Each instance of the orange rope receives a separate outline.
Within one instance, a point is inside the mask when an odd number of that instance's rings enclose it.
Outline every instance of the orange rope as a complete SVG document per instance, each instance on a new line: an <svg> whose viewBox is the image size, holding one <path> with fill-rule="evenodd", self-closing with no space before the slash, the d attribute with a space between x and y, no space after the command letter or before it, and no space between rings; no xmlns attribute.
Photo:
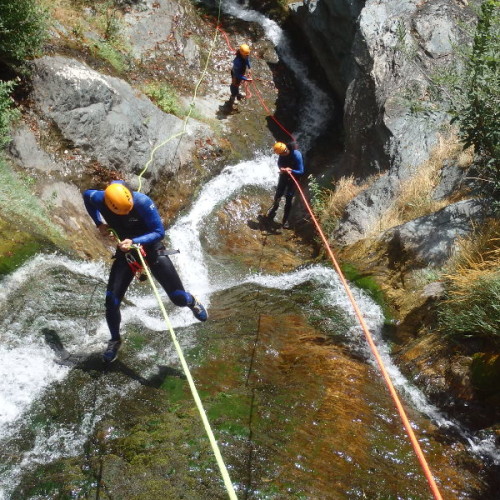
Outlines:
<svg viewBox="0 0 500 500"><path fill-rule="evenodd" d="M297 188L323 242L338 275L344 287L373 354L376 360L385 382L401 418L414 450L435 499L442 500L442 497L420 446L401 402L399 398L389 375L364 319L347 282L337 262L325 236L297 180L289 173ZM258 99L270 118L288 135L295 141L293 136L276 118L266 104L254 80L252 80ZM235 49L231 46L227 33L217 24L217 29L222 33L230 50L234 52ZM252 96L249 87L249 82L245 81L245 92L248 93L248 98Z"/></svg>
<svg viewBox="0 0 500 500"><path fill-rule="evenodd" d="M295 141L295 139L293 135L278 121L274 115L270 110L263 99L261 94L254 80L252 80L257 96L260 102L264 108L268 113L268 116L294 141Z"/></svg>
<svg viewBox="0 0 500 500"><path fill-rule="evenodd" d="M442 500L442 498L424 455L416 437L400 400L395 389L381 357L353 295L324 234L298 182L290 172L289 174L299 191L306 208L310 215L322 240L349 298L373 354L378 364L383 377L402 420L416 454L435 499Z"/></svg>

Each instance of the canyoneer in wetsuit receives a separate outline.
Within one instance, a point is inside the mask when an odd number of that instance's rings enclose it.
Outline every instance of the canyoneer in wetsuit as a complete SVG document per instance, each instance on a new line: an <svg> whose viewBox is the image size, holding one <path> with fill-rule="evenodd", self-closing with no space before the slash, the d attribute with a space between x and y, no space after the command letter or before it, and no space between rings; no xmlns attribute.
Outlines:
<svg viewBox="0 0 500 500"><path fill-rule="evenodd" d="M136 249L130 247L139 244L145 252L145 259L153 275L158 281L174 304L181 307L189 307L198 320L206 321L208 316L205 309L194 296L185 291L180 278L168 255L162 240L166 234L158 211L152 200L145 194L132 191L121 181L114 181L104 190L86 190L83 195L85 206L89 214L102 236L109 237L110 228L118 235L119 241L109 277L106 293L106 319L111 335L111 339L103 355L104 361L111 362L115 360L121 344L120 327L121 319L120 304L137 270L139 259Z"/></svg>
<svg viewBox="0 0 500 500"><path fill-rule="evenodd" d="M278 162L278 166L280 173L272 207L268 210L267 215L268 220L273 221L279 206L282 197L285 196L285 201L284 212L282 222L282 227L289 230L288 218L290 214L293 198L296 188L295 182L290 175L291 173L297 181L304 173L304 165L301 152L296 148L294 143L286 144L282 142L276 142L273 147L273 152L279 155Z"/></svg>
<svg viewBox="0 0 500 500"><path fill-rule="evenodd" d="M231 74L232 79L230 87L231 96L230 99L230 103L233 104L235 99L240 100L245 97L239 91L242 80L243 81L253 81L250 77L245 76L247 68L250 69L250 60L249 56L250 52L250 47L246 44L242 44L237 51L233 63Z"/></svg>

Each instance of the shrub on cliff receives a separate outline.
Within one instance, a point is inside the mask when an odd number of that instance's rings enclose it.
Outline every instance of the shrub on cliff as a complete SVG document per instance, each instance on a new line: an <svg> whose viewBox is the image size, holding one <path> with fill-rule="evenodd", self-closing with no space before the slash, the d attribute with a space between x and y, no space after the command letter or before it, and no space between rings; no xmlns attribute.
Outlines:
<svg viewBox="0 0 500 500"><path fill-rule="evenodd" d="M6 144L10 141L10 128L11 122L19 116L19 110L13 107L13 101L10 96L15 82L0 82L0 152Z"/></svg>
<svg viewBox="0 0 500 500"><path fill-rule="evenodd" d="M445 277L447 299L439 306L438 314L441 331L445 334L474 337L479 336L492 338L500 342L500 221L492 220L472 236L459 242L459 251L451 262L448 273Z"/></svg>
<svg viewBox="0 0 500 500"><path fill-rule="evenodd" d="M472 50L466 59L465 74L462 84L456 86L455 91L466 97L463 103L459 98L455 103L451 103L454 120L458 122L463 140L466 147L473 145L476 152L480 157L479 174L487 181L488 187L493 187L493 193L500 197L500 73L500 0L487 0L482 4L474 39Z"/></svg>
<svg viewBox="0 0 500 500"><path fill-rule="evenodd" d="M9 65L17 65L25 60L33 57L41 48L47 36L47 15L45 10L37 0L0 0L0 61Z"/></svg>
<svg viewBox="0 0 500 500"><path fill-rule="evenodd" d="M448 293L450 298L442 304L439 314L440 325L445 331L454 335L471 336L486 336L496 338L500 338L500 272L483 276L471 282L467 288L452 286Z"/></svg>

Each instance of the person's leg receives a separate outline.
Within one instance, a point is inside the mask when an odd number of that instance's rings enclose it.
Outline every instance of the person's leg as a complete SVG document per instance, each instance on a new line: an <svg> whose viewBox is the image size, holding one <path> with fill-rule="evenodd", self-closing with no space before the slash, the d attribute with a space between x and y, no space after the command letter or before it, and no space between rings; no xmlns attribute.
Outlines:
<svg viewBox="0 0 500 500"><path fill-rule="evenodd" d="M282 222L282 226L289 229L288 220L292 206L293 197L295 193L295 184L293 180L288 175L287 182L285 188L285 201L284 212Z"/></svg>
<svg viewBox="0 0 500 500"><path fill-rule="evenodd" d="M231 71L231 77L232 79L230 87L230 91L231 95L230 100L232 103L236 99L239 93L239 84L238 79L235 78Z"/></svg>
<svg viewBox="0 0 500 500"><path fill-rule="evenodd" d="M266 217L271 221L273 220L279 207L280 201L285 191L286 185L286 176L281 173L278 180L278 184L275 193L273 205L271 207L267 212Z"/></svg>
<svg viewBox="0 0 500 500"><path fill-rule="evenodd" d="M118 251L117 256L113 263L110 273L107 286L105 303L106 309L106 319L111 335L112 340L120 340L120 329L121 317L120 308L121 302L134 276L127 263L123 252Z"/></svg>
<svg viewBox="0 0 500 500"><path fill-rule="evenodd" d="M286 194L285 198L284 215L283 213L282 225L285 229L289 227L288 222L288 218L290 214L291 208L292 206L293 196L287 195Z"/></svg>
<svg viewBox="0 0 500 500"><path fill-rule="evenodd" d="M111 336L111 338L103 355L104 361L111 362L115 360L121 345L120 326L121 320L120 305L126 291L134 276L127 263L123 252L118 251L117 256L112 266L109 277L107 286L105 303L106 309L106 319Z"/></svg>
<svg viewBox="0 0 500 500"><path fill-rule="evenodd" d="M204 322L208 316L204 308L191 293L186 292L179 276L173 264L167 255L152 256L148 255L147 259L152 273L165 291L170 299L176 306L183 307L189 307L197 319Z"/></svg>

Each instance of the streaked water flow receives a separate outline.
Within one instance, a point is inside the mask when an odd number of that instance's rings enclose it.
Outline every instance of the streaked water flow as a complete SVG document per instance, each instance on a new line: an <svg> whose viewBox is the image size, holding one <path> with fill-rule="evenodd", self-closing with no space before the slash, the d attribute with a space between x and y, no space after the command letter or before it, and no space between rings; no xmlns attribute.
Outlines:
<svg viewBox="0 0 500 500"><path fill-rule="evenodd" d="M88 384L71 396L82 415L64 425L38 424L38 406L44 395L62 384L70 376L78 377L72 367L56 362L57 341L68 352L84 360L84 373L91 373L108 336L103 311L103 300L108 264L77 261L57 255L39 255L2 281L0 296L0 445L4 464L0 469L0 499L7 499L24 473L38 464L81 453L86 442L99 420L111 412L119 399L124 398L135 390L137 380L144 381L154 370L152 360L168 365L177 365L175 351L160 337L156 345L152 340L132 356L142 375L130 372L132 380L118 385L98 381ZM186 287L209 306L213 296L227 293L235 300L249 300L247 290L264 289L279 293L301 289L306 283L313 283L315 290L322 292L322 303L318 307L343 310L350 322L341 342L353 353L372 363L363 334L356 324L351 306L334 271L322 265L312 265L281 275L251 272L232 275L216 273L203 248L201 233L206 222L223 203L239 195L244 187L253 186L270 194L276 179L275 158L260 154L252 160L229 166L204 186L188 213L180 218L168 231L170 246L181 251L172 258ZM380 349L395 384L416 409L429 417L438 426L452 428L469 441L472 451L500 460L491 437L483 441L465 433L456 423L445 417L425 399L424 395L406 380L391 360L389 350L380 337L383 316L381 310L364 292L354 289L354 294ZM305 75L305 71L291 54L285 37L277 25L260 14L244 9L232 2L223 2L226 12L252 22L258 22L300 78L308 101L304 108L302 127L297 134L305 150L324 124L328 107L327 98ZM154 332L164 332L164 324L153 295L141 285L134 283L122 308L123 331L135 325ZM165 300L174 328L179 330L182 346L189 347L195 340L181 333L195 323L190 312L173 307ZM394 409L376 409L377 415L385 419ZM297 469L305 470L299 456Z"/></svg>

